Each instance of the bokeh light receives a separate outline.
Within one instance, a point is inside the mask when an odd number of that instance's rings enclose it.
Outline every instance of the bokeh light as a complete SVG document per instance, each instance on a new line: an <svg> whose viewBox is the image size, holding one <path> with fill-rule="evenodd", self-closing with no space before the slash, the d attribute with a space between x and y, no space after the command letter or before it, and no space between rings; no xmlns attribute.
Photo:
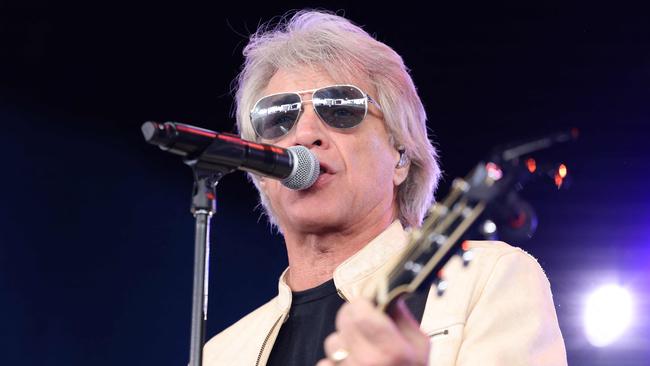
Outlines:
<svg viewBox="0 0 650 366"><path fill-rule="evenodd" d="M584 316L584 327L586 336L588 340L593 346L600 347L604 347L610 345L622 336L631 322L633 315L633 300L631 295L628 290L617 285L605 285L600 287L588 296Z"/></svg>

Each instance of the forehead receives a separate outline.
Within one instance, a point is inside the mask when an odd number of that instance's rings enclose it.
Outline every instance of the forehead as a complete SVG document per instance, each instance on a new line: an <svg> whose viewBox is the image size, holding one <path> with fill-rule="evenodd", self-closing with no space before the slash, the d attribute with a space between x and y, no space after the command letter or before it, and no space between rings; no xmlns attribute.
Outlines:
<svg viewBox="0 0 650 366"><path fill-rule="evenodd" d="M367 93L374 94L369 88L368 84L362 80L352 77L335 77L321 68L310 66L302 66L289 69L287 68L280 68L271 78L261 95L266 95L287 92L291 92L314 89L331 85L340 84L351 84L358 87Z"/></svg>

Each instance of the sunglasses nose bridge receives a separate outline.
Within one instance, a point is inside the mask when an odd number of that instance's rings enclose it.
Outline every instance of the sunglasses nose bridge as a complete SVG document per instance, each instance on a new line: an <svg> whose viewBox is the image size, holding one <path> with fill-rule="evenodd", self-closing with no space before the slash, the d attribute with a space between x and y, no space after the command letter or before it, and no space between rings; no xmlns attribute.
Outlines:
<svg viewBox="0 0 650 366"><path fill-rule="evenodd" d="M326 123L317 111L314 102L314 94L318 89L313 89L302 91L297 93L300 99L300 110L294 128L298 127L299 123L308 112L312 116L317 120L326 125ZM308 96L310 98L306 100L302 95ZM306 104L310 104L312 107L306 107Z"/></svg>
<svg viewBox="0 0 650 366"><path fill-rule="evenodd" d="M308 147L314 145L322 146L324 139L324 132L325 124L321 117L313 107L305 106L305 102L311 102L311 100L303 100L300 111L294 126L293 127L292 132L296 143Z"/></svg>
<svg viewBox="0 0 650 366"><path fill-rule="evenodd" d="M318 114L315 109L311 99L309 100L302 100L300 110L296 123L298 125L304 119L312 120L320 122L323 122ZM306 106L306 104L311 104L311 106Z"/></svg>

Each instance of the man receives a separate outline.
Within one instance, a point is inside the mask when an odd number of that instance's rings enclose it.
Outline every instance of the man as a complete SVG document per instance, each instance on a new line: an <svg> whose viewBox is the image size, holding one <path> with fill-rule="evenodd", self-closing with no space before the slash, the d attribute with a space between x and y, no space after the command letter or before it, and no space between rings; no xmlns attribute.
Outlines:
<svg viewBox="0 0 650 366"><path fill-rule="evenodd" d="M418 227L431 201L440 173L434 149L427 137L424 109L400 55L342 17L323 12L300 11L273 29L260 28L243 51L246 59L237 87L237 121L242 137L286 147L300 145L309 148L320 160L322 173L312 188L302 191L289 190L276 181L252 176L271 222L284 235L290 267L280 276L279 295L209 341L204 348L204 365L410 365L566 365L566 358L547 279L536 261L522 251L502 243L473 243L476 260L465 270L454 262L446 267L450 288L440 299L433 290L427 297L420 325L401 301L389 316L378 311L362 296L371 293L378 277L386 273L407 242L404 227Z"/></svg>

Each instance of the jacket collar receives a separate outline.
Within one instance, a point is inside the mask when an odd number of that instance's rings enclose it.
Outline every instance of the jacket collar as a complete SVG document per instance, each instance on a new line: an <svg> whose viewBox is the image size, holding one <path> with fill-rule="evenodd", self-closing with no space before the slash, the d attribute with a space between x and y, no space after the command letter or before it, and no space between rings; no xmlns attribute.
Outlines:
<svg viewBox="0 0 650 366"><path fill-rule="evenodd" d="M358 296L368 295L368 285L373 275L387 269L389 261L406 245L407 235L400 222L396 220L381 233L360 250L340 264L335 270L333 276L336 288L345 299ZM282 313L288 313L291 305L292 292L285 280L288 268L280 276L278 287L278 294L276 303Z"/></svg>

